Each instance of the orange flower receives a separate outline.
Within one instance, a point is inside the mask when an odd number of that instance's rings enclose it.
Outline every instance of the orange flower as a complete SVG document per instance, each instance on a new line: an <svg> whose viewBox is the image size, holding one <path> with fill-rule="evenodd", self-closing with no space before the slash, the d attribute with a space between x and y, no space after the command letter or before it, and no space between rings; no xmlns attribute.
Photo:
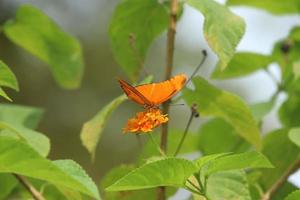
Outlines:
<svg viewBox="0 0 300 200"><path fill-rule="evenodd" d="M138 112L134 118L129 119L127 123L125 128L122 130L125 132L130 132L134 133L139 132L144 132L144 133L152 131L153 128L155 128L160 125L167 122L169 120L168 119L167 115L163 115L159 109L157 108L150 108L142 112Z"/></svg>

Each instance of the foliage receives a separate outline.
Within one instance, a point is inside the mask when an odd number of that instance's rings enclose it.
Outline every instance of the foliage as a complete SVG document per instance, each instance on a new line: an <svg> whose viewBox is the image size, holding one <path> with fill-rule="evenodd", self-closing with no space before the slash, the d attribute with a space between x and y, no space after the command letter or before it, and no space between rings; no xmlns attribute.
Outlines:
<svg viewBox="0 0 300 200"><path fill-rule="evenodd" d="M168 30L167 60L172 63L175 43L176 23L180 22L182 13L186 11L186 6L192 7L204 17L203 33L207 44L218 57L218 62L210 77L220 80L244 77L263 69L270 77L269 64L276 64L281 72L280 80L275 82L276 92L269 100L250 105L237 95L216 87L213 82L201 76L191 77L193 86L187 85L178 96L184 100L191 109L191 117L185 130L171 128L167 136L167 142L160 138L160 134L148 133L149 138L142 147L135 164L117 166L105 175L99 186L103 198L109 200L119 199L134 200L143 196L144 200L156 199L156 187L166 187L167 192L165 196L170 197L180 188L190 191L192 199L220 199L227 200L238 199L245 200L270 198L290 200L299 199L299 190L292 184L287 181L288 176L299 168L300 158L300 57L300 27L294 27L286 37L276 42L270 54L262 54L258 52L236 52L236 48L244 35L246 28L245 21L228 7L240 5L263 9L275 15L299 14L300 0L279 1L275 0L229 0L223 5L213 0L187 0L178 2L174 0L121 0L113 12L108 32L112 52L117 62L131 81L136 83L141 79L140 72L144 67L148 50L154 41ZM27 198L34 198L34 194L22 186L28 184L47 199L101 199L97 186L80 165L71 160L51 160L47 157L50 151L50 142L48 137L36 130L43 114L43 109L13 104L0 104L0 199ZM80 86L84 67L82 49L79 41L59 27L56 23L40 10L30 5L21 5L17 10L15 19L6 21L1 27L7 39L48 64L55 80L64 89L75 89ZM127 98L124 94L110 101L88 121L83 124L80 135L81 142L95 160L96 148L105 131L105 127L111 115ZM285 93L287 97L281 105L278 111L279 118L282 124L282 128L262 134L261 126L264 122L264 117L279 103L277 98L280 93ZM4 61L0 60L0 96L12 100L2 88L7 87L17 91L19 87L16 77ZM207 120L194 131L189 130L190 123L199 115ZM168 142L167 153L158 144ZM151 75L139 84L148 84L152 79ZM170 120L174 115L165 112ZM166 71L172 71L172 66L167 66ZM204 53L203 63L206 57Z"/></svg>

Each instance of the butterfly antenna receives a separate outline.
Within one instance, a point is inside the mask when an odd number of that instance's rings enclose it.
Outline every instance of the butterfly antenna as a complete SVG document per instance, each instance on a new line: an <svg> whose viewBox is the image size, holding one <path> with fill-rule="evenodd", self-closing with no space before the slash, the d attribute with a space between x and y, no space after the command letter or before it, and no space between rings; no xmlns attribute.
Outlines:
<svg viewBox="0 0 300 200"><path fill-rule="evenodd" d="M186 104L183 103L179 103L181 104L170 104L170 106L182 106Z"/></svg>
<svg viewBox="0 0 300 200"><path fill-rule="evenodd" d="M206 50L202 50L202 55L203 55L202 59L200 63L189 78L186 82L185 85L187 85L189 83L199 70L205 61L207 57L207 51Z"/></svg>

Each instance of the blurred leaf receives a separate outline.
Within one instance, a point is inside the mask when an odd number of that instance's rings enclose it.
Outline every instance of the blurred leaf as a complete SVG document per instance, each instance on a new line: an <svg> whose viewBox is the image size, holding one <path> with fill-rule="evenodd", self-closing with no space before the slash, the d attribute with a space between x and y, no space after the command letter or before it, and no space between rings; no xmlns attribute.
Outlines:
<svg viewBox="0 0 300 200"><path fill-rule="evenodd" d="M4 200L8 198L7 197L17 185L18 183L16 179L13 175L9 174L0 173L0 200Z"/></svg>
<svg viewBox="0 0 300 200"><path fill-rule="evenodd" d="M187 0L188 4L198 10L203 14L205 19L204 26L204 35L209 45L218 56L219 58L218 68L224 70L231 59L235 53L235 49L244 34L245 30L245 24L244 20L240 17L231 12L227 7L218 3L213 0Z"/></svg>
<svg viewBox="0 0 300 200"><path fill-rule="evenodd" d="M33 148L43 156L45 157L48 155L50 148L50 142L48 138L42 134L29 128L36 128L39 121L43 113L41 109L30 107L14 105L6 104L0 104L0 136L3 135L14 137L25 141Z"/></svg>
<svg viewBox="0 0 300 200"><path fill-rule="evenodd" d="M180 150L180 154L190 153L199 151L198 144L199 136L190 132L188 132L186 136L185 140ZM168 154L169 156L173 156L183 134L183 131L177 130L170 130L168 136ZM153 156L157 156L161 155L157 148L153 143L151 140L148 140L144 146L139 158L140 158L141 161L145 159L149 158ZM154 139L157 143L158 144L160 140L160 134L153 134L154 138Z"/></svg>
<svg viewBox="0 0 300 200"><path fill-rule="evenodd" d="M100 140L102 133L107 122L110 116L115 109L122 103L127 99L127 95L123 94L113 100L108 104L101 109L93 118L86 122L84 124L81 131L80 136L82 142L85 147L91 155L93 161L95 157L95 153L97 145ZM154 77L150 75L140 82L140 84L143 84L151 82L153 78Z"/></svg>
<svg viewBox="0 0 300 200"><path fill-rule="evenodd" d="M56 161L52 162L40 156L38 153L25 143L11 138L2 136L0 139L0 172L9 173L14 173L38 179L47 181L57 186L63 186L73 190L81 192L97 199L100 199L96 185L92 181L79 165L72 161Z"/></svg>
<svg viewBox="0 0 300 200"><path fill-rule="evenodd" d="M223 70L220 68L216 68L212 75L212 78L221 79L234 78L248 75L258 70L266 68L272 61L272 57L271 56L248 52L241 52L235 54L228 64L228 66Z"/></svg>
<svg viewBox="0 0 300 200"><path fill-rule="evenodd" d="M256 121L258 122L262 121L263 117L269 113L272 109L273 108L275 103L275 99L273 99L271 100L266 102L256 103L249 106L252 113Z"/></svg>
<svg viewBox="0 0 300 200"><path fill-rule="evenodd" d="M300 147L300 128L294 128L290 130L288 134L290 140L298 146Z"/></svg>
<svg viewBox="0 0 300 200"><path fill-rule="evenodd" d="M279 110L279 117L282 123L287 127L293 127L300 126L300 120L299 116L300 114L300 95L297 93L290 93L288 98L281 106Z"/></svg>
<svg viewBox="0 0 300 200"><path fill-rule="evenodd" d="M300 78L300 60L298 60L294 62L293 65L293 73L295 77L295 79L296 79Z"/></svg>
<svg viewBox="0 0 300 200"><path fill-rule="evenodd" d="M147 51L153 40L167 28L168 22L168 14L162 3L156 0L124 0L119 3L114 12L109 29L109 34L111 42L111 48L116 60L132 81L134 81L138 78L139 73L143 66Z"/></svg>
<svg viewBox="0 0 300 200"><path fill-rule="evenodd" d="M239 154L224 156L214 160L206 165L205 166L205 172L206 176L208 176L214 173L222 171L233 170L245 169L252 168L273 168L273 166L267 158L262 154L258 152L252 151L253 152L248 152Z"/></svg>
<svg viewBox="0 0 300 200"><path fill-rule="evenodd" d="M81 46L77 40L70 35L61 30L59 26L41 11L38 9L29 5L21 5L16 14L16 19L7 22L4 27L4 31L6 35L11 41L25 49L45 62L49 65L55 79L63 88L70 89L79 88L83 72L83 62Z"/></svg>
<svg viewBox="0 0 300 200"><path fill-rule="evenodd" d="M295 191L286 197L285 200L299 200L300 198L300 190L296 190L298 191Z"/></svg>
<svg viewBox="0 0 300 200"><path fill-rule="evenodd" d="M18 83L16 78L12 71L9 68L5 63L0 60L0 95L10 101L12 101L11 100L4 91L1 87L7 87L13 89L17 91L19 91Z"/></svg>
<svg viewBox="0 0 300 200"><path fill-rule="evenodd" d="M200 131L200 136L199 140L200 148L201 151L204 155L220 153L225 152L241 152L247 150L248 147L249 149L249 144L247 143L237 134L232 126L222 119L218 118L215 118L201 126Z"/></svg>
<svg viewBox="0 0 300 200"><path fill-rule="evenodd" d="M292 184L288 182L285 182L272 196L272 200L280 200L284 199L287 195L298 189L297 187Z"/></svg>
<svg viewBox="0 0 300 200"><path fill-rule="evenodd" d="M284 1L278 0L227 0L227 5L230 6L248 6L266 10L267 11L272 13L273 14L279 14L277 15L283 14L287 14L300 13L300 11L299 6L300 8L300 2L297 0L282 0Z"/></svg>
<svg viewBox="0 0 300 200"><path fill-rule="evenodd" d="M116 181L116 182L105 189L108 191L113 191L134 190L152 188L160 186L183 187L187 178L193 174L197 170L197 166L191 161L179 158L166 158L159 160L155 161L145 164L129 173Z"/></svg>
<svg viewBox="0 0 300 200"><path fill-rule="evenodd" d="M235 95L225 91L219 89L210 84L204 79L200 77L196 77L192 80L195 86L195 90L186 89L183 91L183 95L186 102L190 105L195 103L198 107L198 112L203 116L211 116L220 117L233 126L237 134L238 134L245 139L250 143L256 146L257 150L261 148L261 143L260 132L256 124L256 122L251 113L250 110L245 103L241 98Z"/></svg>
<svg viewBox="0 0 300 200"><path fill-rule="evenodd" d="M299 41L300 35L300 27L293 27L288 36L284 39L279 41L274 45L272 54L273 60L277 61L278 65L279 64L282 71L282 77L284 85L283 84L284 88L287 88L289 83L291 83L293 79L292 76L295 76L295 72L297 73L297 70L295 71L295 63L297 68L297 62L299 61L300 47L300 39Z"/></svg>
<svg viewBox="0 0 300 200"><path fill-rule="evenodd" d="M282 129L271 132L266 135L263 141L263 148L262 152L270 161L276 168L270 169L262 169L262 174L261 183L266 191L273 183L279 179L282 175L290 166L294 162L298 156L300 152L296 145L291 142L288 137L288 130Z"/></svg>
<svg viewBox="0 0 300 200"><path fill-rule="evenodd" d="M142 196L144 200L152 200L156 198L156 188L152 188L154 189L134 190L129 191L109 192L105 192L104 195L105 193L104 199L107 200L140 200ZM112 169L109 173L106 174L101 183L101 187L103 190L127 174L134 170L134 166L132 165L122 165ZM167 196L174 194L175 190L172 188L167 187Z"/></svg>
<svg viewBox="0 0 300 200"><path fill-rule="evenodd" d="M80 135L81 140L83 144L89 152L91 155L93 161L95 157L95 151L98 143L100 139L104 128L107 122L107 121L112 113L121 103L127 99L126 95L124 94L113 100L103 108L90 120L84 123Z"/></svg>
<svg viewBox="0 0 300 200"><path fill-rule="evenodd" d="M21 125L28 128L35 129L40 121L43 113L43 110L39 108L33 107L9 104L0 104L0 121L8 122L8 123Z"/></svg>
<svg viewBox="0 0 300 200"><path fill-rule="evenodd" d="M228 171L224 172L221 172L213 174L208 178L207 183L207 191L206 196L207 194L208 199L217 200L251 200L250 194L249 190L246 176L244 172L240 171Z"/></svg>

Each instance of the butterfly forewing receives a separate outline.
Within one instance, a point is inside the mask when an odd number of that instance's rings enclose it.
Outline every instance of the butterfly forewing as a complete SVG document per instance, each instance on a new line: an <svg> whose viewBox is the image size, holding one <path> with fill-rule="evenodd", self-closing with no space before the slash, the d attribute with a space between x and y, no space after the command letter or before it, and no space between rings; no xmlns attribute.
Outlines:
<svg viewBox="0 0 300 200"><path fill-rule="evenodd" d="M169 80L158 83L156 83L141 85L134 88L140 93L148 100L149 100L152 105L158 105L168 100L173 96L182 88L186 81L186 76L184 75L177 75Z"/></svg>
<svg viewBox="0 0 300 200"><path fill-rule="evenodd" d="M132 86L130 84L123 80L118 80L120 84L121 87L125 93L128 97L130 99L137 103L142 105L149 104L150 104L150 101L149 101L139 92Z"/></svg>

